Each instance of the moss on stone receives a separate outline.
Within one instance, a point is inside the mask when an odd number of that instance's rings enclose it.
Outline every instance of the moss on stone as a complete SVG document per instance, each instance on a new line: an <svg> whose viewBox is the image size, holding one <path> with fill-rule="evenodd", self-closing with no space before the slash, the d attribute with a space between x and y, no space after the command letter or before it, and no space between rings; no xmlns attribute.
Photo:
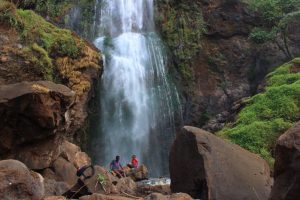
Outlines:
<svg viewBox="0 0 300 200"><path fill-rule="evenodd" d="M196 3L194 3L187 5L184 3L176 3L167 1L159 0L159 9L157 13L156 12L157 17L156 22L167 45L170 48L174 55L175 61L177 64L179 72L180 72L185 80L190 80L193 75L190 65L190 61L201 49L201 42L202 34L206 31L206 27L201 11L197 7Z"/></svg>
<svg viewBox="0 0 300 200"><path fill-rule="evenodd" d="M23 56L25 59L26 60L30 61L32 66L33 66L33 70L37 73L42 75L43 76L45 80L53 80L53 74L54 76L52 60L49 56L47 51L43 48L38 45L39 44L34 43L31 47L24 48L23 51Z"/></svg>
<svg viewBox="0 0 300 200"><path fill-rule="evenodd" d="M91 89L90 80L82 74L85 70L93 68L99 71L100 67L100 55L98 51L69 30L60 28L48 22L42 17L31 10L16 9L12 3L4 1L6 4L13 8L8 11L10 18L5 17L2 18L4 22L17 30L21 36L21 40L24 46L22 53L23 58L29 63L32 71L36 74L41 75L42 79L55 81L64 82L80 96ZM8 23L12 19L17 23Z"/></svg>
<svg viewBox="0 0 300 200"><path fill-rule="evenodd" d="M218 135L227 139L255 153L259 154L268 161L272 167L274 160L272 156L272 151L274 148L276 140L279 136L281 134L289 128L300 119L300 59L298 58L277 68L274 72L270 73L267 77L267 84L266 91L254 96L248 100L247 105L239 114L235 123L227 125L223 130L218 133Z"/></svg>
<svg viewBox="0 0 300 200"><path fill-rule="evenodd" d="M77 57L80 50L80 46L76 42L72 35L71 31L65 29L61 29L46 21L40 16L30 10L26 10L18 9L17 14L20 18L19 24L18 28L23 38L27 43L31 43L35 42L37 43L48 51L50 55L55 56L68 56L73 58Z"/></svg>

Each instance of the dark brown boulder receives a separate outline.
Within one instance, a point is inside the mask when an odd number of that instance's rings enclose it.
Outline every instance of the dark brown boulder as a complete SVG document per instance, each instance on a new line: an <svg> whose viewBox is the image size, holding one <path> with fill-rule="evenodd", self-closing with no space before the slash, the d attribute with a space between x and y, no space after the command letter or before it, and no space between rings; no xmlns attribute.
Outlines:
<svg viewBox="0 0 300 200"><path fill-rule="evenodd" d="M18 161L14 160L2 160L0 163L0 199L11 200L15 200L19 199L26 200L41 200L44 196L44 180L42 176L37 173L31 171L22 163Z"/></svg>
<svg viewBox="0 0 300 200"><path fill-rule="evenodd" d="M200 129L192 127L184 127L178 135L172 147L170 155L170 164L171 186L172 192L182 192L190 194L193 198L199 198L203 200L251 200L258 199L263 200L268 199L271 183L269 167L265 161L258 156L245 150L238 146L227 142L210 133Z"/></svg>
<svg viewBox="0 0 300 200"><path fill-rule="evenodd" d="M280 137L277 141L275 155L275 160L274 177L275 181L272 189L271 196L270 200L298 200L300 197L300 121L294 127L290 129L282 135Z"/></svg>
<svg viewBox="0 0 300 200"><path fill-rule="evenodd" d="M1 156L11 153L16 155L19 148L22 144L22 148L28 144L37 143L36 141L55 136L67 129L70 122L68 118L69 114L68 113L69 107L73 104L75 93L65 86L46 81L38 81L36 82L23 82L15 84L0 86L0 153Z"/></svg>

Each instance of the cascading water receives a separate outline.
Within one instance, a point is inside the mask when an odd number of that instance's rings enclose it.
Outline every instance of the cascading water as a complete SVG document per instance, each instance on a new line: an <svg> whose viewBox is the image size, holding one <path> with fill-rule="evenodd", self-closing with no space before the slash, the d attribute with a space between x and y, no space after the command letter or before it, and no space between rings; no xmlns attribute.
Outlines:
<svg viewBox="0 0 300 200"><path fill-rule="evenodd" d="M136 154L140 160L141 163L145 163L149 168L152 176L159 176L168 174L168 152L175 133L175 107L179 105L178 97L175 88L169 84L165 67L166 63L166 59L163 52L163 46L159 38L155 33L154 29L153 14L153 0L107 0L101 2L100 24L99 28L100 32L100 36L95 40L95 45L100 49L104 55L104 73L102 79L101 94L101 113L99 126L100 130L93 138L92 143L95 161L103 165L107 166L112 159L117 155L121 156L123 163L129 161L132 154Z"/></svg>

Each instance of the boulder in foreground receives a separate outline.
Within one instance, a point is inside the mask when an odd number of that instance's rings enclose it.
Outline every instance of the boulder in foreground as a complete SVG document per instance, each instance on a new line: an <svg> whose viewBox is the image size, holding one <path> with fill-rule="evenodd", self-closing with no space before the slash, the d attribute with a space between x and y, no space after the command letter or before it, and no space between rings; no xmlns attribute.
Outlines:
<svg viewBox="0 0 300 200"><path fill-rule="evenodd" d="M18 161L14 160L2 160L0 163L0 199L11 200L21 199L24 200L41 200L44 196L44 181L43 177L39 174L29 170L24 164Z"/></svg>
<svg viewBox="0 0 300 200"><path fill-rule="evenodd" d="M296 200L300 198L300 121L297 124L282 135L281 135L277 141L275 155L275 160L274 177L275 181L272 189L271 196L270 200Z"/></svg>
<svg viewBox="0 0 300 200"><path fill-rule="evenodd" d="M172 147L170 155L170 164L171 186L172 192L182 192L190 194L193 198L199 198L203 200L251 200L255 199L266 200L269 196L271 183L269 167L265 161L258 156L245 150L234 144L229 143L206 131L193 127L184 127L178 135Z"/></svg>
<svg viewBox="0 0 300 200"><path fill-rule="evenodd" d="M34 140L36 145L39 141L48 140L50 136L52 138L60 133L64 133L68 127L70 122L69 115L69 107L73 104L75 97L75 93L65 86L48 81L38 81L34 82L21 82L16 84L4 85L0 86L0 139L0 156L7 157L7 154L14 154L9 157L12 157L28 151L28 154L21 157L33 156L40 153L31 146ZM42 169L46 167L43 163L49 164L52 160L49 156L56 154L54 151L50 151L43 149L43 155L48 155L41 159L42 163L37 160L34 162L24 160L24 162L28 167L36 169ZM26 145L30 147L25 150Z"/></svg>

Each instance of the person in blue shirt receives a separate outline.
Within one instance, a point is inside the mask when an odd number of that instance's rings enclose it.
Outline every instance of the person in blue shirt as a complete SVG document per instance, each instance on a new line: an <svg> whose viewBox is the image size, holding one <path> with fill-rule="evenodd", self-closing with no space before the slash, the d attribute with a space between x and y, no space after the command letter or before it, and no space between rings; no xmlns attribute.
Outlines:
<svg viewBox="0 0 300 200"><path fill-rule="evenodd" d="M118 178L119 177L120 178L125 177L125 174L123 170L124 170L121 164L120 160L120 156L117 155L115 160L112 160L110 164L110 170L116 174Z"/></svg>

